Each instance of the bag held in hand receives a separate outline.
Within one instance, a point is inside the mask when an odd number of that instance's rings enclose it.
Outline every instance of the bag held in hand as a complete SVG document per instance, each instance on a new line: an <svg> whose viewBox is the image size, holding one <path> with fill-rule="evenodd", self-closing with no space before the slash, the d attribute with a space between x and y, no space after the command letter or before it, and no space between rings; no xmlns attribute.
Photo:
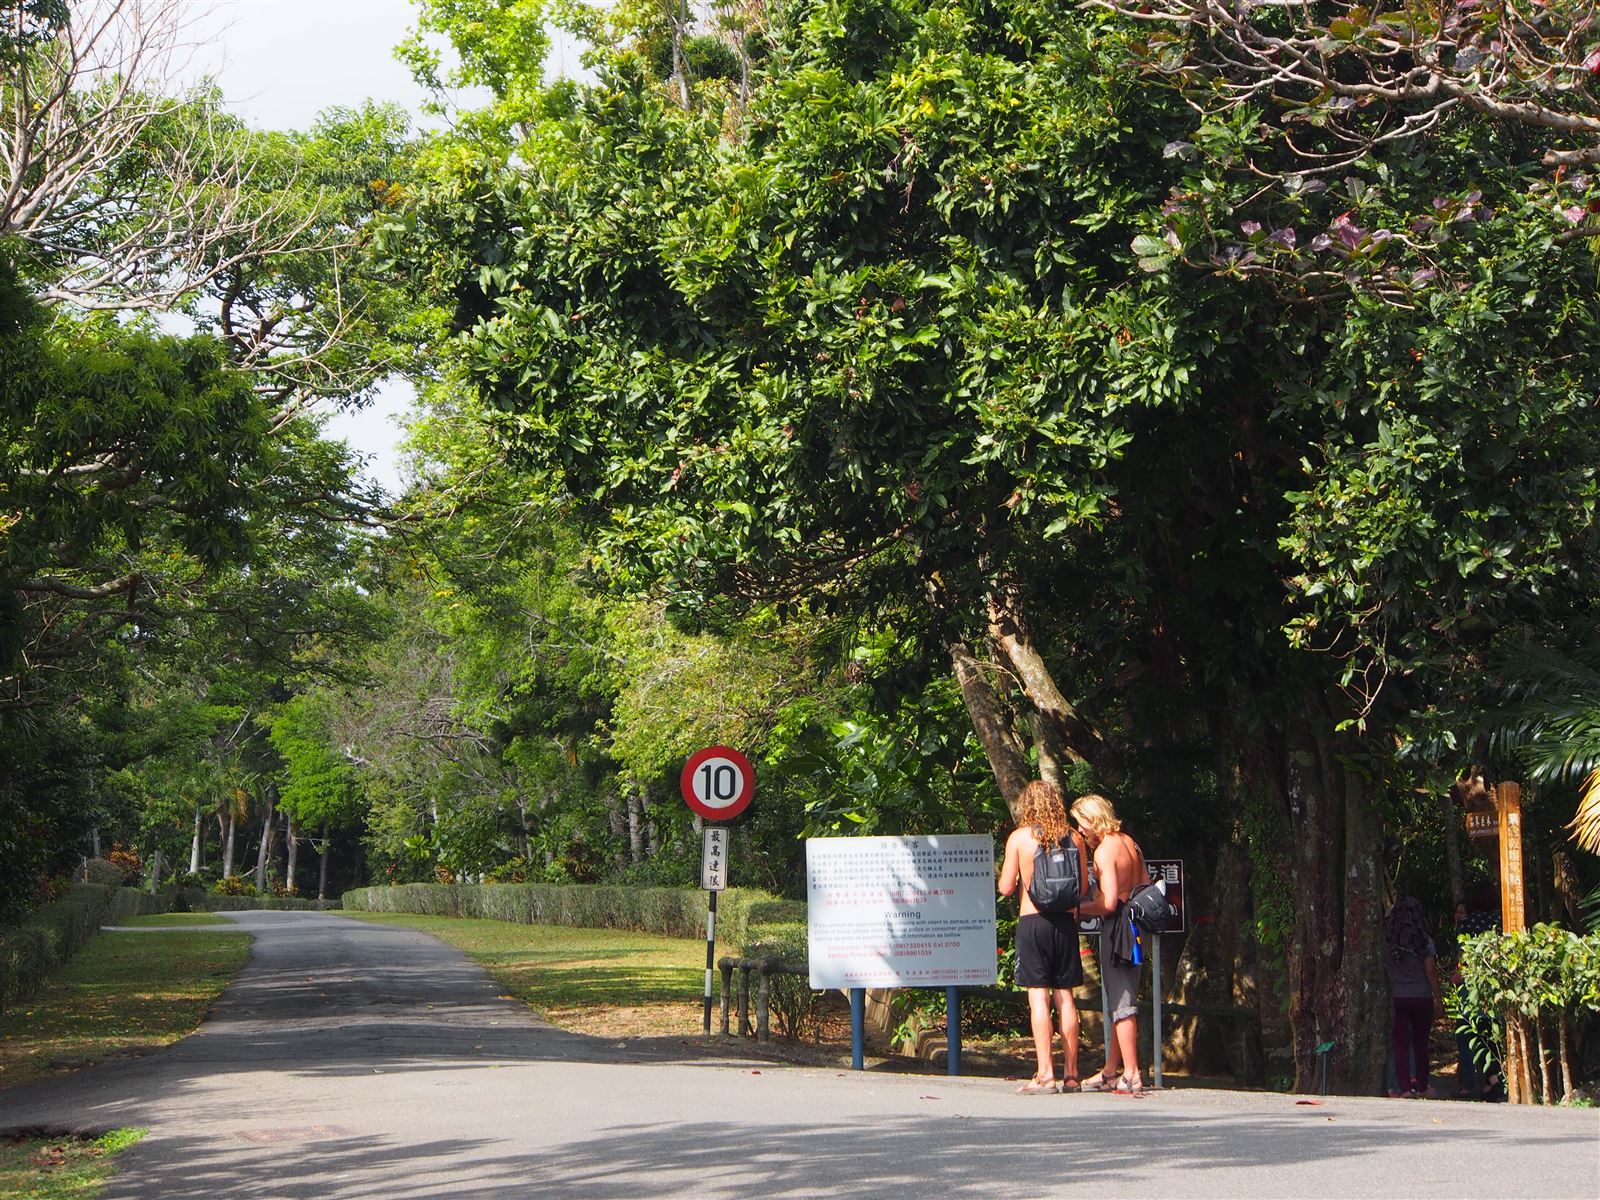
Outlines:
<svg viewBox="0 0 1600 1200"><path fill-rule="evenodd" d="M1042 913L1053 914L1070 913L1078 907L1081 896L1080 855L1075 842L1069 834L1054 846L1038 845L1034 853L1032 875L1028 888L1028 893L1036 909Z"/></svg>
<svg viewBox="0 0 1600 1200"><path fill-rule="evenodd" d="M1176 916L1176 909L1167 899L1164 879L1159 879L1154 882L1140 885L1133 890L1127 903L1131 918L1138 930L1149 933L1160 933L1167 929Z"/></svg>

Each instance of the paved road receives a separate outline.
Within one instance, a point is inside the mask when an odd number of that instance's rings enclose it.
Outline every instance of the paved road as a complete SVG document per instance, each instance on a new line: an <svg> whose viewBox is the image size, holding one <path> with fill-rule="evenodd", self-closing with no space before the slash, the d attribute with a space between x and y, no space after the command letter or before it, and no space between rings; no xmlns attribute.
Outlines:
<svg viewBox="0 0 1600 1200"><path fill-rule="evenodd" d="M232 916L255 936L253 956L199 1032L163 1052L0 1093L0 1126L148 1127L151 1135L125 1155L105 1200L199 1200L547 1197L954 1196L1322 1197L1600 1196L1600 1113L1338 1097L1315 1107L1278 1095L1187 1090L1135 1099L1095 1095L1020 1098L1005 1081L849 1072L722 1060L676 1042L595 1040L552 1029L498 994L492 979L454 950L424 935L323 914L255 912Z"/></svg>

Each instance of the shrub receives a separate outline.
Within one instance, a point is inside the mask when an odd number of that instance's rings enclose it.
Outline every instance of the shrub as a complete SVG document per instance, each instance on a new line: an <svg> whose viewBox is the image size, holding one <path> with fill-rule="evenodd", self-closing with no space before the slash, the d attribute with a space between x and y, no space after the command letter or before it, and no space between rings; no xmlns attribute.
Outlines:
<svg viewBox="0 0 1600 1200"><path fill-rule="evenodd" d="M124 868L104 858L87 859L75 876L78 883L104 887L117 887L122 885L125 880Z"/></svg>
<svg viewBox="0 0 1600 1200"><path fill-rule="evenodd" d="M797 1039L815 1031L818 994L811 989L807 977L780 973L768 976L770 1012L775 1016L778 1033L790 1039ZM806 968L808 964L808 930L804 921L765 924L754 927L742 951L743 957L754 959L768 958L787 966Z"/></svg>
<svg viewBox="0 0 1600 1200"><path fill-rule="evenodd" d="M257 895L255 885L242 876L234 875L219 880L210 888L214 894L224 896L253 896Z"/></svg>
<svg viewBox="0 0 1600 1200"><path fill-rule="evenodd" d="M0 930L0 1012L34 991L48 972L66 962L109 920L147 912L165 911L170 897L96 884L81 884L71 887L62 898L43 905L14 928Z"/></svg>
<svg viewBox="0 0 1600 1200"><path fill-rule="evenodd" d="M135 849L116 843L105 856L105 860L120 869L122 875L117 884L132 884L138 881L142 873L142 863L140 855Z"/></svg>
<svg viewBox="0 0 1600 1200"><path fill-rule="evenodd" d="M344 894L343 905L349 910L461 917L478 917L524 923L622 929L681 937L703 936L707 903L705 893L697 889L627 887L583 884L418 884L356 889ZM778 901L768 893L752 889L729 889L719 897L718 938L736 946L746 941L752 910L771 917L794 913L793 902Z"/></svg>

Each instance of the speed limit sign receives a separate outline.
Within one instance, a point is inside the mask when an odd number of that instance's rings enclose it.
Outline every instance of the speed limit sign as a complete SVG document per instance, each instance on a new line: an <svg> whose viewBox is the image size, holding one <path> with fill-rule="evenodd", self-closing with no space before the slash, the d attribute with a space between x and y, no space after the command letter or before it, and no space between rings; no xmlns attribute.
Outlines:
<svg viewBox="0 0 1600 1200"><path fill-rule="evenodd" d="M747 808L753 796L755 781L754 770L748 758L738 751L725 746L712 746L699 751L690 757L684 766L680 780L681 793L691 810L706 820L717 821L731 820Z"/></svg>

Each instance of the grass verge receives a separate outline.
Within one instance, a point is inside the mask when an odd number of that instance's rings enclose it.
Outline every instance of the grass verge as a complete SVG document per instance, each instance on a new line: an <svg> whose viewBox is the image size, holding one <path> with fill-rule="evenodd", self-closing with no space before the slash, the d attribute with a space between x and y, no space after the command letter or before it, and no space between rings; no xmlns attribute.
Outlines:
<svg viewBox="0 0 1600 1200"><path fill-rule="evenodd" d="M30 1138L12 1141L0 1140L0 1200L93 1200L115 1172L112 1156L140 1140L145 1130L119 1129L92 1140L65 1138Z"/></svg>
<svg viewBox="0 0 1600 1200"><path fill-rule="evenodd" d="M7 1088L62 1070L70 1070L115 1056L141 1053L177 1040L198 1026L210 1004L249 957L249 937L246 933L174 932L168 933L100 933L66 966L51 976L36 994L0 1016L0 1088Z"/></svg>
<svg viewBox="0 0 1600 1200"><path fill-rule="evenodd" d="M632 1035L690 1034L700 1032L705 946L703 941L616 930L528 925L481 919L345 912L344 917L420 930L457 947L489 971L512 995L558 1026L582 1032L615 1033L622 1026Z"/></svg>
<svg viewBox="0 0 1600 1200"><path fill-rule="evenodd" d="M191 913L166 913L127 917L116 923L120 927L151 928L179 928L191 926L213 927L230 924L225 917L214 913Z"/></svg>

